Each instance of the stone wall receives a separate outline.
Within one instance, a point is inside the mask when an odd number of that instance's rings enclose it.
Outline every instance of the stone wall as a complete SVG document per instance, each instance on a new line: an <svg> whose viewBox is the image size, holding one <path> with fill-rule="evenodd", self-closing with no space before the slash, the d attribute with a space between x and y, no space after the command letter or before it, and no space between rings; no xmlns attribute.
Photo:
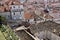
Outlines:
<svg viewBox="0 0 60 40"><path fill-rule="evenodd" d="M60 37L53 33L48 31L47 33L49 34L47 34L50 40L60 40Z"/></svg>
<svg viewBox="0 0 60 40"><path fill-rule="evenodd" d="M51 40L60 40L60 37L53 33L49 31L40 31L42 32L35 33L35 37L36 36L40 39L46 39L47 38Z"/></svg>

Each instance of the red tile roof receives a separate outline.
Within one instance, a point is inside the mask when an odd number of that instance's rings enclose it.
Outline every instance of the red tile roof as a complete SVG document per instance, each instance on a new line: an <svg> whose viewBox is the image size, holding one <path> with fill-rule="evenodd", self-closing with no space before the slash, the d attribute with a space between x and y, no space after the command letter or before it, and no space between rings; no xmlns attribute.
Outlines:
<svg viewBox="0 0 60 40"><path fill-rule="evenodd" d="M28 12L26 12L25 11L24 16L25 19L29 19L33 18L33 15L30 13Z"/></svg>

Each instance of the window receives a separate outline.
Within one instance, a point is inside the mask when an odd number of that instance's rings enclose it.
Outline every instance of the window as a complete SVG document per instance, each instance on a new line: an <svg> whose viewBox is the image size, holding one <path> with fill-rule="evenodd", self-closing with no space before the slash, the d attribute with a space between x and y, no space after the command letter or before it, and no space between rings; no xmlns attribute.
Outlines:
<svg viewBox="0 0 60 40"><path fill-rule="evenodd" d="M20 13L21 15L21 12Z"/></svg>
<svg viewBox="0 0 60 40"><path fill-rule="evenodd" d="M15 8L15 6L12 7Z"/></svg>
<svg viewBox="0 0 60 40"><path fill-rule="evenodd" d="M15 16L15 13L14 14Z"/></svg>
<svg viewBox="0 0 60 40"><path fill-rule="evenodd" d="M24 11L22 8L21 11Z"/></svg>

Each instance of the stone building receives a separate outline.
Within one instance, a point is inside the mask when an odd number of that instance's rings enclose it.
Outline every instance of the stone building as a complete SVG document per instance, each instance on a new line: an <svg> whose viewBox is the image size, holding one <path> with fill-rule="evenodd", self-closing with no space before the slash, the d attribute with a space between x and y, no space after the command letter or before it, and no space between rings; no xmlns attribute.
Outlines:
<svg viewBox="0 0 60 40"><path fill-rule="evenodd" d="M25 19L23 18L24 14L24 10L23 5L12 5L10 6L11 8L11 15L12 19Z"/></svg>

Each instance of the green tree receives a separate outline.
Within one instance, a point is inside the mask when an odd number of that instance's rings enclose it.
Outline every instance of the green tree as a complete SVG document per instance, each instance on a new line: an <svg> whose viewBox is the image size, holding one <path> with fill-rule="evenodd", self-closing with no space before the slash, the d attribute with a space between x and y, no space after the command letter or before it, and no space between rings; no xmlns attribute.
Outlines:
<svg viewBox="0 0 60 40"><path fill-rule="evenodd" d="M6 23L6 18L2 16L0 16L0 26L4 23Z"/></svg>

